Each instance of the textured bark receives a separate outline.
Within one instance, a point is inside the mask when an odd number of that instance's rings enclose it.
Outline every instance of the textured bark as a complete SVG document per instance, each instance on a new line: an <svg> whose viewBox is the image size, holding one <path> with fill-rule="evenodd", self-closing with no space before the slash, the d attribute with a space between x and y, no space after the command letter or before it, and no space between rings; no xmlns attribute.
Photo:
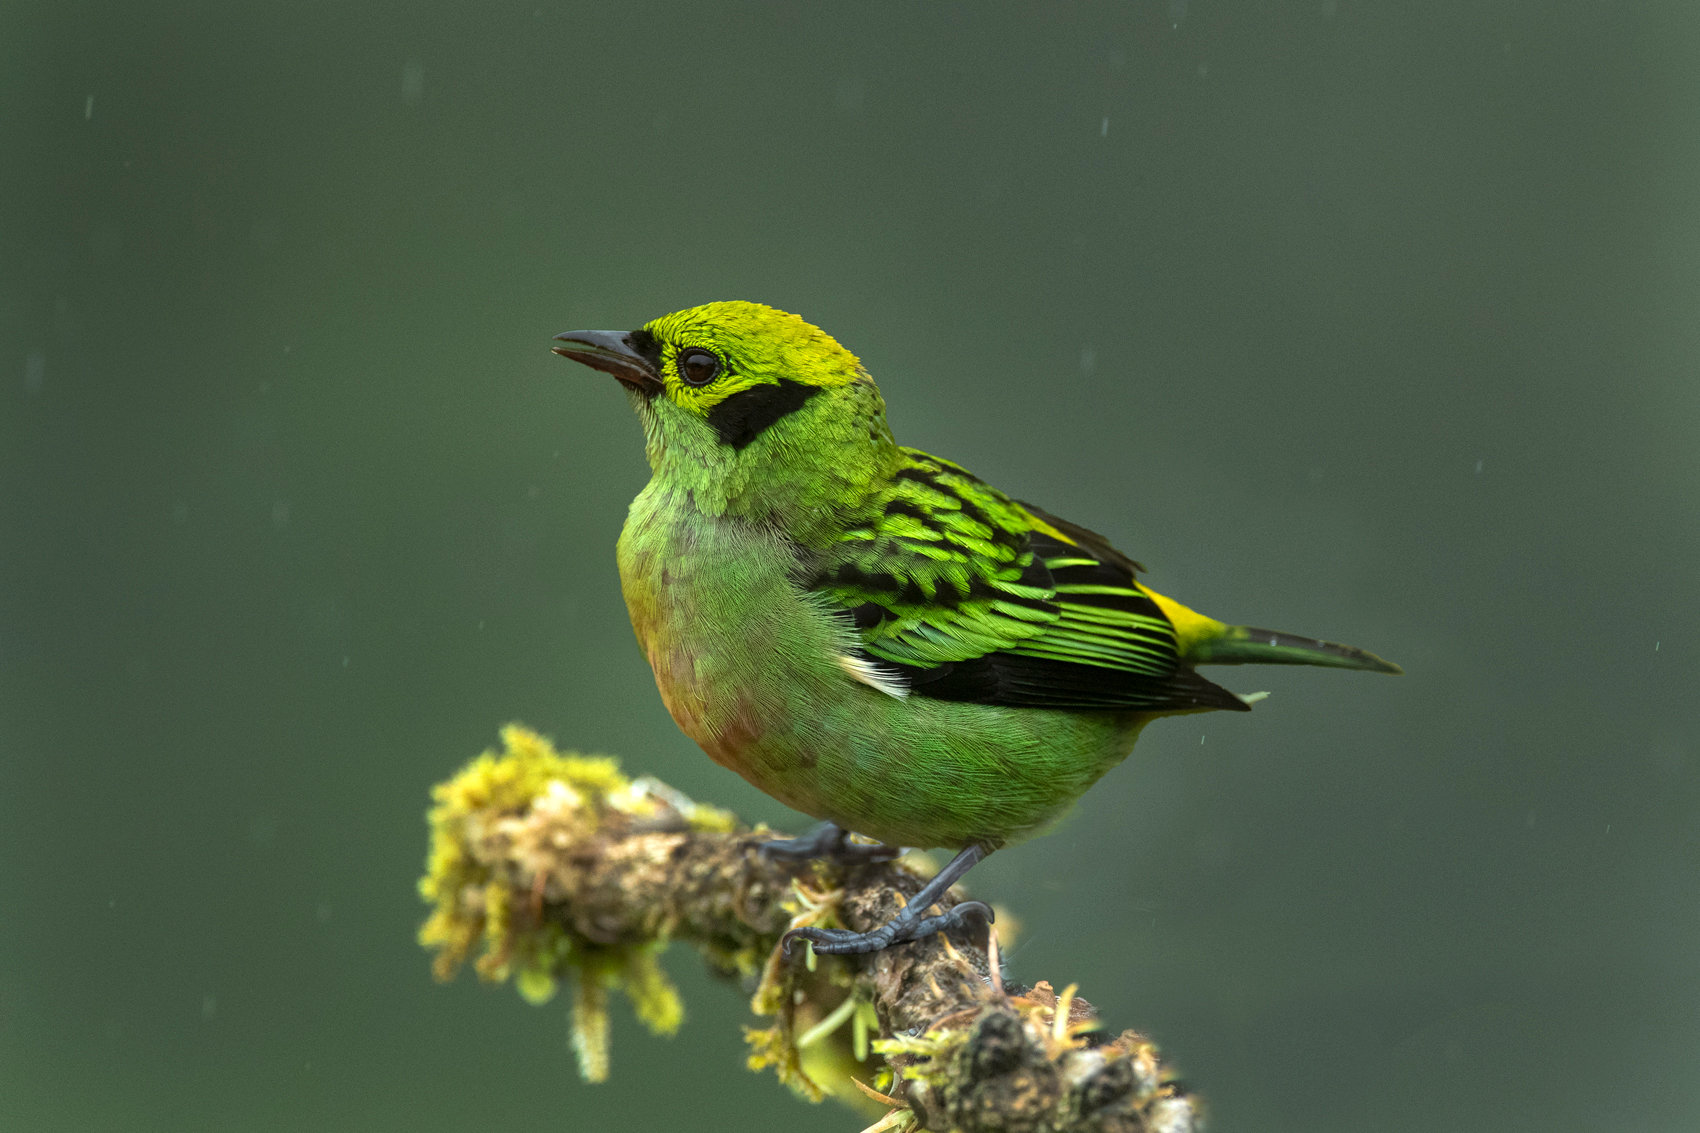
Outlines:
<svg viewBox="0 0 1700 1133"><path fill-rule="evenodd" d="M696 805L656 782L629 783L603 763L574 779L575 757L557 755L535 736L509 728L507 755L487 757L438 791L432 873L421 888L439 907L421 938L440 951L438 973L447 978L482 936L486 950L478 968L488 979L529 973L534 999L561 977L577 977L578 1046L587 1077L607 1073L605 991L622 988L653 1027L677 1025L676 999L653 957L668 939L693 945L718 969L757 981L752 1008L775 1018L772 1028L751 1033L752 1066L773 1065L783 1080L814 1098L828 1091L884 1116L873 1128L1002 1133L1189 1131L1199 1128L1197 1101L1164 1077L1153 1045L1131 1030L1112 1038L1098 1029L1091 1005L1070 993L1004 983L982 932L936 936L863 956L810 959L800 945L786 958L776 948L787 927L826 922L866 931L889 919L925 880L905 863L794 865L765 856L759 847L776 835L739 828L725 813ZM501 773L504 760L543 757L564 761L509 776L504 789L465 788L467 775ZM858 1028L878 1035L864 1061L852 1057Z"/></svg>

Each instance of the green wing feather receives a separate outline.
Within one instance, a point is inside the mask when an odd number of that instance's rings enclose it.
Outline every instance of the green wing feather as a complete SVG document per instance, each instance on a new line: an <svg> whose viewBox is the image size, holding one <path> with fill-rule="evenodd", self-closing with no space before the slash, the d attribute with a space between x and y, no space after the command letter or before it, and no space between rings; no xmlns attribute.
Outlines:
<svg viewBox="0 0 1700 1133"><path fill-rule="evenodd" d="M1181 665L1174 629L1154 602L1132 580L1138 565L1092 533L1013 500L948 461L905 448L906 463L816 563L810 587L851 614L868 658L896 670L916 695L1026 707L1181 710L1209 707L1244 708L1242 701Z"/></svg>

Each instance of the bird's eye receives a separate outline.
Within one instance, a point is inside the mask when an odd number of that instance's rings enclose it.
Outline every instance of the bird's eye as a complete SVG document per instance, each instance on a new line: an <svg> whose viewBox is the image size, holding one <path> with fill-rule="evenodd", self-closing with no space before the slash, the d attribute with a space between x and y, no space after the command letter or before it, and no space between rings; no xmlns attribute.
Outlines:
<svg viewBox="0 0 1700 1133"><path fill-rule="evenodd" d="M680 353L677 363L681 379L689 386L700 387L710 383L721 371L721 360L710 351L699 348L690 348Z"/></svg>

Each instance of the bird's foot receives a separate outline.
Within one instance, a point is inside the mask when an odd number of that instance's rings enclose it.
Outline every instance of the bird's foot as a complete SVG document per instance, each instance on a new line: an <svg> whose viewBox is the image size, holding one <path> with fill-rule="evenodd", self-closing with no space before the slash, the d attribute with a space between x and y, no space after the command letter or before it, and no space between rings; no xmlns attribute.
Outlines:
<svg viewBox="0 0 1700 1133"><path fill-rule="evenodd" d="M903 849L881 843L852 842L849 832L832 822L822 822L798 837L764 842L760 848L762 853L778 860L797 862L825 858L842 865L854 865L891 860L901 855Z"/></svg>
<svg viewBox="0 0 1700 1133"><path fill-rule="evenodd" d="M806 927L789 930L781 939L781 949L788 956L793 940L808 940L816 953L837 955L875 952L896 944L918 940L933 934L966 928L975 923L990 925L995 919L992 909L983 902L971 900L957 904L940 915L922 916L925 906L913 903L892 920L869 932L859 933L847 930Z"/></svg>
<svg viewBox="0 0 1700 1133"><path fill-rule="evenodd" d="M991 851L983 845L973 844L963 849L917 892L893 919L868 932L860 933L847 930L806 927L788 930L781 938L781 950L788 955L793 939L809 940L818 954L856 954L877 951L898 943L916 940L936 933L964 927L973 919L989 924L995 920L990 906L978 901L968 901L957 904L940 915L928 916L926 912L945 896L950 887Z"/></svg>

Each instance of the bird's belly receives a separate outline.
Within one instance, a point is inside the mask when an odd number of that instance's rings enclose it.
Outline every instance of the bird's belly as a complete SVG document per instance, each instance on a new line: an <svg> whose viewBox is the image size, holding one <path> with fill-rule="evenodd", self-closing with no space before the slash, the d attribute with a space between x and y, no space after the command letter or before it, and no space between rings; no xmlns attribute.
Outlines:
<svg viewBox="0 0 1700 1133"><path fill-rule="evenodd" d="M679 726L716 761L795 809L891 843L957 847L975 841L1002 843L1042 829L1130 749L1144 719L1128 713L1046 711L889 696L853 679L837 660L855 646L850 622L792 584L789 547L759 529L693 516L683 523L644 497L634 504L619 550L622 583L634 627L667 708Z"/></svg>

